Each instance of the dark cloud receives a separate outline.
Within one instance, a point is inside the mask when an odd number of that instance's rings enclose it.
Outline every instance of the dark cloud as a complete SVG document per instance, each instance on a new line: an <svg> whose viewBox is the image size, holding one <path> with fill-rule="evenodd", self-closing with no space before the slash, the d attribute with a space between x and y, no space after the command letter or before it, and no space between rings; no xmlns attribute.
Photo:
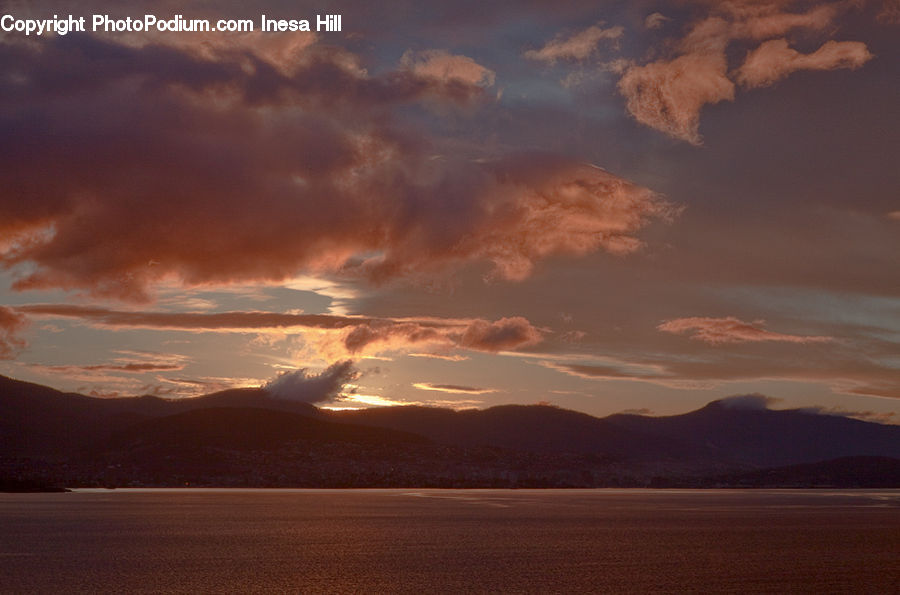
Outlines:
<svg viewBox="0 0 900 595"><path fill-rule="evenodd" d="M475 321L466 328L459 339L459 344L464 347L481 351L496 352L536 344L542 340L541 333L530 324L524 317L508 317L492 322L480 320Z"/></svg>
<svg viewBox="0 0 900 595"><path fill-rule="evenodd" d="M672 350L668 354L661 351L620 359L596 357L562 357L541 362L543 366L580 378L600 380L632 380L685 390L713 389L730 382L747 382L768 380L824 384L836 393L893 398L900 398L900 384L896 369L890 361L898 346L894 342L878 345L858 338L840 342L825 342L803 346L802 350L790 342L769 342L735 344L728 349ZM665 349L665 345L658 345L657 349Z"/></svg>
<svg viewBox="0 0 900 595"><path fill-rule="evenodd" d="M461 394L472 394L476 395L485 394L496 392L496 389L481 388L462 385L450 384L438 384L424 382L426 383L414 383L413 386L418 389L422 390Z"/></svg>
<svg viewBox="0 0 900 595"><path fill-rule="evenodd" d="M764 410L769 409L771 405L778 403L780 399L775 398L759 394L749 394L745 395L735 395L724 398L717 401L720 405L729 409L746 410Z"/></svg>
<svg viewBox="0 0 900 595"><path fill-rule="evenodd" d="M602 170L568 159L544 155L509 155L493 159L435 158L434 141L398 116L402 106L438 100L449 105L468 105L494 79L491 72L465 56L437 51L409 54L403 66L373 76L352 52L318 43L298 49L288 66L273 63L244 45L204 53L192 47L127 45L86 35L47 38L35 44L0 43L0 67L11 74L0 81L0 133L9 141L0 148L0 232L9 238L0 252L0 264L18 274L17 290L59 288L134 300L149 299L154 283L170 279L190 285L255 280L282 280L303 271L339 270L383 282L400 276L435 275L472 262L491 262L496 277L519 280L529 275L536 263L554 254L580 255L600 250L626 254L642 246L634 234L652 220L668 218L675 211L661 197Z"/></svg>
<svg viewBox="0 0 900 595"><path fill-rule="evenodd" d="M62 304L33 304L20 306L9 312L20 317L24 315L81 319L95 325L111 328L142 328L160 330L178 330L194 332L259 332L274 330L301 332L310 329L334 332L331 348L337 348L345 356L374 351L404 350L419 346L432 346L439 349L460 348L491 352L521 348L540 343L543 333L523 317L502 318L493 322L481 319L442 319L438 318L402 319L374 318L329 315L262 312L181 313L112 310L108 308Z"/></svg>
<svg viewBox="0 0 900 595"><path fill-rule="evenodd" d="M78 366L72 365L50 366L41 366L40 368L46 371L62 373L79 372L125 372L138 373L183 370L184 364L156 363L149 363L133 362L135 363L111 364L97 364Z"/></svg>
<svg viewBox="0 0 900 595"><path fill-rule="evenodd" d="M307 369L303 369L282 374L267 384L265 389L273 398L311 403L319 403L333 401L339 398L345 385L359 376L351 360L334 363L319 374L310 373Z"/></svg>
<svg viewBox="0 0 900 595"><path fill-rule="evenodd" d="M255 330L300 327L330 329L338 329L367 324L371 319L317 314L291 314L255 311L245 312L195 313L175 312L158 312L115 310L101 307L64 304L33 304L16 307L17 312L35 316L74 318L83 319L102 326L159 329L170 329L204 331L223 330Z"/></svg>

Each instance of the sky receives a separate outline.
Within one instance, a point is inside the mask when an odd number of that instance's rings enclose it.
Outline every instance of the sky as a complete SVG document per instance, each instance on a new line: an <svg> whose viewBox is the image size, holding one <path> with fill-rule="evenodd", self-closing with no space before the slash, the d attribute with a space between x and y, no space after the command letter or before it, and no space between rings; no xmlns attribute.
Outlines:
<svg viewBox="0 0 900 595"><path fill-rule="evenodd" d="M233 387L268 386L276 393L335 409L412 403L458 408L547 403L600 416L624 411L658 415L682 413L729 395L762 394L777 408L805 408L900 424L900 2L868 0L793 2L781 0L494 1L302 2L47 2L0 1L6 21L85 16L87 31L0 36L0 374L99 397L142 395L185 398ZM117 18L253 19L255 32L92 31L94 13ZM261 32L259 18L311 20L313 31ZM314 31L318 14L341 14L342 31Z"/></svg>

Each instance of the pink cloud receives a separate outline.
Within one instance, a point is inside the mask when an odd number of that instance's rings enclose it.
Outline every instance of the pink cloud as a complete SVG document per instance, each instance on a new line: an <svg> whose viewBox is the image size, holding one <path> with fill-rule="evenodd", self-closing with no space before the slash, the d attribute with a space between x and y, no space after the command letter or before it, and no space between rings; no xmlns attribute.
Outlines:
<svg viewBox="0 0 900 595"><path fill-rule="evenodd" d="M492 352L515 349L536 344L542 340L541 332L531 325L529 321L522 317L508 317L492 322L481 320L474 321L460 335L456 335L459 345L474 350Z"/></svg>
<svg viewBox="0 0 900 595"><path fill-rule="evenodd" d="M627 359L578 355L558 356L540 361L540 365L574 377L604 381L629 381L646 383L681 390L712 390L734 382L778 381L807 383L823 385L835 393L896 398L900 398L900 385L896 368L890 365L889 359L896 351L896 344L877 345L843 342L824 337L808 337L773 333L742 323L750 328L715 330L705 342L754 342L758 347L753 353L724 349L692 351L689 346L678 353L669 355L657 353L633 356ZM823 347L815 349L796 349L797 342L821 343Z"/></svg>
<svg viewBox="0 0 900 595"><path fill-rule="evenodd" d="M828 30L844 7L836 3L819 5L801 13L786 12L789 2L773 2L732 1L707 3L707 14L695 22L687 34L679 40L669 40L653 53L659 57L645 64L634 64L624 69L617 88L625 98L628 111L639 122L676 138L698 145L703 144L699 129L700 115L704 106L735 99L734 79L748 87L765 86L798 70L811 69L857 68L872 57L864 43L828 41L815 53L804 55L788 48L784 39L767 41L751 54L736 74L729 68L727 48L735 40L762 40L782 36L796 29L820 33Z"/></svg>
<svg viewBox="0 0 900 595"><path fill-rule="evenodd" d="M627 108L634 118L641 123L696 145L702 144L699 129L700 110L703 106L734 98L734 85L727 77L727 64L724 53L693 53L680 56L670 61L658 61L642 66L635 66L628 69L618 83L619 90L627 99Z"/></svg>
<svg viewBox="0 0 900 595"><path fill-rule="evenodd" d="M653 220L669 221L678 213L678 209L654 193L593 166L569 162L543 155L512 157L488 166L480 172L471 171L444 187L439 202L453 208L452 215L439 211L429 215L424 227L417 224L398 235L396 244L381 256L365 261L360 268L376 280L448 268L472 261L486 261L493 264L492 276L510 280L523 280L531 275L537 263L554 254L583 255L602 250L616 254L627 254L640 249L643 243L633 234ZM440 232L431 226L440 226ZM431 218L446 215L438 220Z"/></svg>
<svg viewBox="0 0 900 595"><path fill-rule="evenodd" d="M27 325L27 320L25 316L9 307L0 306L0 360L14 358L17 352L26 346L25 341L18 335Z"/></svg>
<svg viewBox="0 0 900 595"><path fill-rule="evenodd" d="M808 29L814 31L821 31L829 27L840 12L841 8L837 3L827 3L813 7L806 12L800 13L784 12L784 8L790 6L790 2L767 2L760 3L746 2L734 4L724 4L723 9L735 17L731 36L736 37L754 39L765 39L783 35L794 29Z"/></svg>
<svg viewBox="0 0 900 595"><path fill-rule="evenodd" d="M646 29L655 30L664 27L666 22L671 20L671 18L667 17L661 13L655 12L647 16L644 21L644 25Z"/></svg>
<svg viewBox="0 0 900 595"><path fill-rule="evenodd" d="M480 319L399 319L259 312L184 313L111 310L106 308L63 304L34 304L21 306L10 312L20 317L24 314L37 317L81 319L91 324L113 329L134 328L196 332L264 332L268 331L295 332L315 331L323 336L321 348L331 359L390 351L432 348L440 353L455 348L489 352L518 349L540 343L543 333L523 317L512 317L491 321Z"/></svg>
<svg viewBox="0 0 900 595"><path fill-rule="evenodd" d="M828 41L812 54L802 54L789 47L787 40L779 39L765 42L756 49L749 53L745 61L738 71L737 81L744 86L750 88L768 86L798 70L831 70L840 68L857 69L873 57L864 43L849 41L842 42Z"/></svg>
<svg viewBox="0 0 900 595"><path fill-rule="evenodd" d="M762 321L756 321L751 323L745 322L733 317L718 318L700 317L676 319L664 322L657 327L661 331L676 334L691 333L691 338L715 345L733 343L758 342L767 342L771 341L802 344L807 343L824 343L833 341L833 337L819 336L804 336L779 333L765 330Z"/></svg>
<svg viewBox="0 0 900 595"><path fill-rule="evenodd" d="M401 65L417 76L435 79L444 83L459 83L467 85L488 87L493 85L495 81L495 72L479 64L474 60L466 56L452 54L443 50L426 50L418 52L408 51L401 57Z"/></svg>
<svg viewBox="0 0 900 595"><path fill-rule="evenodd" d="M896 0L884 0L882 7L877 16L877 21L882 24L887 25L895 25L900 24L900 1Z"/></svg>
<svg viewBox="0 0 900 595"><path fill-rule="evenodd" d="M76 49L49 38L36 46L0 46L0 66L36 73L16 87L15 97L0 94L0 108L20 113L15 106L29 104L29 118L9 118L4 129L11 136L31 139L27 151L10 145L0 151L0 235L0 266L13 272L16 290L65 289L137 301L152 299L154 287L163 282L195 286L260 281L279 282L305 272L339 271L379 283L402 277L444 276L473 263L490 263L494 278L524 280L539 262L553 255L578 256L603 250L622 255L642 247L637 233L652 221L668 219L676 210L660 196L605 171L566 158L518 154L482 160L444 158L427 138L389 116L396 107L437 99L449 105L465 105L491 76L468 58L437 52L410 55L408 68L371 76L348 51L309 45L291 77L242 47L208 57L165 46L127 47L82 36ZM130 81L141 81L138 94Z"/></svg>
<svg viewBox="0 0 900 595"><path fill-rule="evenodd" d="M524 53L525 57L549 63L553 63L559 60L583 61L592 55L601 41L608 41L614 44L623 36L624 28L620 26L605 28L595 25L568 37L559 36L546 44L540 50L529 50Z"/></svg>

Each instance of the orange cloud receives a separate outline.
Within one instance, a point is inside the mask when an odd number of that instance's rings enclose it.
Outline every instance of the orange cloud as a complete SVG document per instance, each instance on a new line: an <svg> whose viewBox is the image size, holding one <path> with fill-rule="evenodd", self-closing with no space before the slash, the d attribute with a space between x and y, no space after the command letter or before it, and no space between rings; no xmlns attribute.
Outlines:
<svg viewBox="0 0 900 595"><path fill-rule="evenodd" d="M623 36L624 28L620 26L605 28L595 25L588 28L569 37L558 37L548 43L538 50L529 50L524 53L525 57L536 60L553 63L559 60L567 60L580 61L584 60L594 53L599 43L604 40L615 43Z"/></svg>
<svg viewBox="0 0 900 595"><path fill-rule="evenodd" d="M667 17L661 13L657 12L652 13L645 18L644 23L645 28L652 30L659 29L663 27L667 21L671 21L671 18Z"/></svg>
<svg viewBox="0 0 900 595"><path fill-rule="evenodd" d="M841 10L839 3L827 3L814 7L803 13L794 13L784 12L783 8L790 6L790 2L751 2L722 3L722 11L730 14L734 20L731 29L731 36L736 38L765 39L783 35L794 29L805 29L820 31L830 26Z"/></svg>
<svg viewBox="0 0 900 595"><path fill-rule="evenodd" d="M664 322L657 327L661 331L676 334L683 334L693 331L691 338L715 345L731 343L738 343L771 341L803 344L808 343L821 343L834 341L833 337L819 336L803 336L786 334L769 331L764 329L762 320L751 323L745 322L733 317L718 318L700 317L676 319Z"/></svg>
<svg viewBox="0 0 900 595"><path fill-rule="evenodd" d="M118 350L119 356L114 358L111 362L85 365L50 365L28 364L29 368L35 368L45 372L64 375L71 378L95 380L99 377L108 378L102 375L107 372L145 373L152 372L176 371L184 369L190 359L186 356L175 354L165 354L140 351Z"/></svg>
<svg viewBox="0 0 900 595"><path fill-rule="evenodd" d="M625 97L627 110L639 122L676 138L698 145L703 144L699 129L700 114L704 106L735 98L734 75L729 69L727 49L734 40L763 40L782 36L795 29L820 32L831 26L842 8L840 4L825 4L801 13L785 12L786 3L771 2L731 1L708 3L708 14L696 22L685 36L660 48L665 56L642 65L636 64L626 68L618 84L619 91ZM872 57L864 43L828 41L815 53L804 55L788 48L785 39L766 41L750 54L746 62L737 72L737 80L746 87L765 86L798 70L811 69L857 68Z"/></svg>
<svg viewBox="0 0 900 595"><path fill-rule="evenodd" d="M877 16L877 21L882 24L889 25L895 25L900 24L900 0L884 0L883 5Z"/></svg>
<svg viewBox="0 0 900 595"><path fill-rule="evenodd" d="M192 286L292 279L302 272L336 271L382 283L395 278L445 275L472 263L491 263L494 277L520 281L529 275L538 262L555 254L582 255L604 249L622 255L642 246L636 234L653 220L665 220L676 211L661 196L600 169L560 157L516 154L490 159L449 159L438 154L427 138L389 116L397 107L427 100L465 105L491 76L465 57L436 52L408 55L408 67L373 77L345 50L308 46L292 77L241 47L208 58L167 46L130 47L81 35L64 42L50 37L35 45L0 44L0 68L37 73L17 84L15 93L0 93L0 108L19 115L18 105L29 105L29 116L4 120L4 135L30 139L28 151L10 144L0 148L0 266L14 272L16 290L52 289L85 290L93 295L147 302L161 281Z"/></svg>
<svg viewBox="0 0 900 595"><path fill-rule="evenodd" d="M789 47L787 40L779 39L765 42L749 54L738 72L738 81L744 86L749 88L768 86L798 70L831 70L840 68L857 69L873 57L864 43L848 41L842 42L828 41L812 54L802 54Z"/></svg>
<svg viewBox="0 0 900 595"><path fill-rule="evenodd" d="M17 335L24 329L27 324L27 318L20 313L8 307L0 306L0 360L7 359L12 359L19 350L25 347L25 341Z"/></svg>
<svg viewBox="0 0 900 595"><path fill-rule="evenodd" d="M699 145L702 141L699 132L699 117L702 106L734 99L734 85L727 77L727 64L724 53L689 53L669 61L658 61L642 66L635 66L626 70L617 87L627 100L626 107L637 121L677 138Z"/></svg>
<svg viewBox="0 0 900 595"><path fill-rule="evenodd" d="M317 331L323 333L322 348L332 358L432 347L439 352L455 348L489 352L518 349L540 343L543 334L523 317L502 318L493 322L481 319L441 319L437 318L401 319L350 317L331 315L254 312L193 313L125 311L97 307L59 304L33 304L18 307L12 314L54 318L77 318L107 328L139 328L196 332L262 332L273 330L292 332Z"/></svg>
<svg viewBox="0 0 900 595"><path fill-rule="evenodd" d="M541 332L531 325L529 321L522 317L508 317L492 322L481 320L474 321L460 334L454 336L460 346L479 351L495 352L514 349L539 343L542 339Z"/></svg>
<svg viewBox="0 0 900 595"><path fill-rule="evenodd" d="M443 50L427 50L418 52L408 51L401 57L401 65L417 76L435 79L444 83L458 83L466 85L488 87L493 85L495 81L495 72L479 64L474 60L466 56L452 54Z"/></svg>

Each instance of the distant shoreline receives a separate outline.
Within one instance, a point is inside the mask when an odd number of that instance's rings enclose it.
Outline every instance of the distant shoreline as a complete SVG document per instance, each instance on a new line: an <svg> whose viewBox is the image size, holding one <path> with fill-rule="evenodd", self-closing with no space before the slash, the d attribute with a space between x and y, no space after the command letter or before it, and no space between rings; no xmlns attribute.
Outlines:
<svg viewBox="0 0 900 595"><path fill-rule="evenodd" d="M16 489L0 488L0 493L7 494L42 493L109 493L113 492L132 493L214 493L263 492L282 493L295 492L302 493L335 492L387 492L410 491L445 492L463 491L468 492L527 492L531 491L545 493L553 491L568 492L596 492L641 493L664 492L674 493L723 492L801 492L806 491L823 492L884 492L899 491L900 487L880 487L790 486L768 486L762 487L748 486L696 487L538 487L516 488L474 487L461 487L447 488L410 486L406 487L261 487L193 486L185 487L158 486L154 487L132 487L110 488L86 487L43 487Z"/></svg>

